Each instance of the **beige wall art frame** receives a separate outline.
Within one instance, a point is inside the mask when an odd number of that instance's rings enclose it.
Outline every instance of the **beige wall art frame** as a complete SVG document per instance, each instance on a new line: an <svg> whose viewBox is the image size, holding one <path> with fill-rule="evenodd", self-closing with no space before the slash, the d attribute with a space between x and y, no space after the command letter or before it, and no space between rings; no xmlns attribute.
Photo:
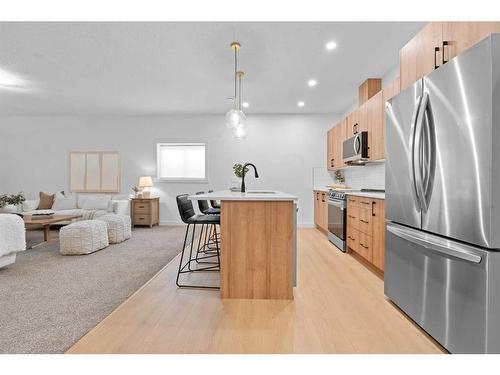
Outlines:
<svg viewBox="0 0 500 375"><path fill-rule="evenodd" d="M70 152L70 191L77 193L89 192L100 193L116 193L120 191L120 158L118 152L109 152L91 151L89 152L77 151L75 152Z"/></svg>

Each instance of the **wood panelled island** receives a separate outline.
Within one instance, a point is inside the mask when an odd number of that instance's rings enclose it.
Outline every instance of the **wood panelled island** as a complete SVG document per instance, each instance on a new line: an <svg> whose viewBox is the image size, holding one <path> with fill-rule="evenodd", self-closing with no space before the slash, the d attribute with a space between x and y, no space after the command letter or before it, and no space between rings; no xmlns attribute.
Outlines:
<svg viewBox="0 0 500 375"><path fill-rule="evenodd" d="M259 299L293 299L293 288L296 283L296 206L297 197L277 191L250 191L245 193L226 191L220 191L211 193L189 196L190 200L221 200L221 226L220 230L221 238L220 294L222 298Z"/></svg>

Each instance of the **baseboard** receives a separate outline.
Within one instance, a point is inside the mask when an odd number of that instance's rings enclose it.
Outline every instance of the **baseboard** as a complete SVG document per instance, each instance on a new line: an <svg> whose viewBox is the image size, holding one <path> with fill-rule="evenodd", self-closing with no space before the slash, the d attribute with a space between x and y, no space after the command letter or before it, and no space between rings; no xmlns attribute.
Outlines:
<svg viewBox="0 0 500 375"><path fill-rule="evenodd" d="M186 225L181 221L160 221L159 224L161 226L171 225L169 226L175 225L179 226L182 225Z"/></svg>

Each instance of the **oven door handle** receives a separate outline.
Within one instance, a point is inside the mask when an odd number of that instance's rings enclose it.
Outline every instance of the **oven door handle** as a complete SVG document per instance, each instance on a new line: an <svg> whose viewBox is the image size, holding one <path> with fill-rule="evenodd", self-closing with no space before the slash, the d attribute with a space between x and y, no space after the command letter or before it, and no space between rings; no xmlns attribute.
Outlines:
<svg viewBox="0 0 500 375"><path fill-rule="evenodd" d="M344 204L340 202L337 202L329 200L328 203L330 205L332 205L341 209L342 210L346 209L345 208Z"/></svg>

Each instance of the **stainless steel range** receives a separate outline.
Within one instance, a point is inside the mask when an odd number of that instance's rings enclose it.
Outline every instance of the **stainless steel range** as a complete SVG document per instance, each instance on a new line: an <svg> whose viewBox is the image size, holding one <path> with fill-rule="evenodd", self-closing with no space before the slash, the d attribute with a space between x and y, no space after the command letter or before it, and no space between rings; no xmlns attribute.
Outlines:
<svg viewBox="0 0 500 375"><path fill-rule="evenodd" d="M346 191L333 190L329 190L328 207L328 238L337 248L346 253L346 245L345 241L346 235Z"/></svg>

